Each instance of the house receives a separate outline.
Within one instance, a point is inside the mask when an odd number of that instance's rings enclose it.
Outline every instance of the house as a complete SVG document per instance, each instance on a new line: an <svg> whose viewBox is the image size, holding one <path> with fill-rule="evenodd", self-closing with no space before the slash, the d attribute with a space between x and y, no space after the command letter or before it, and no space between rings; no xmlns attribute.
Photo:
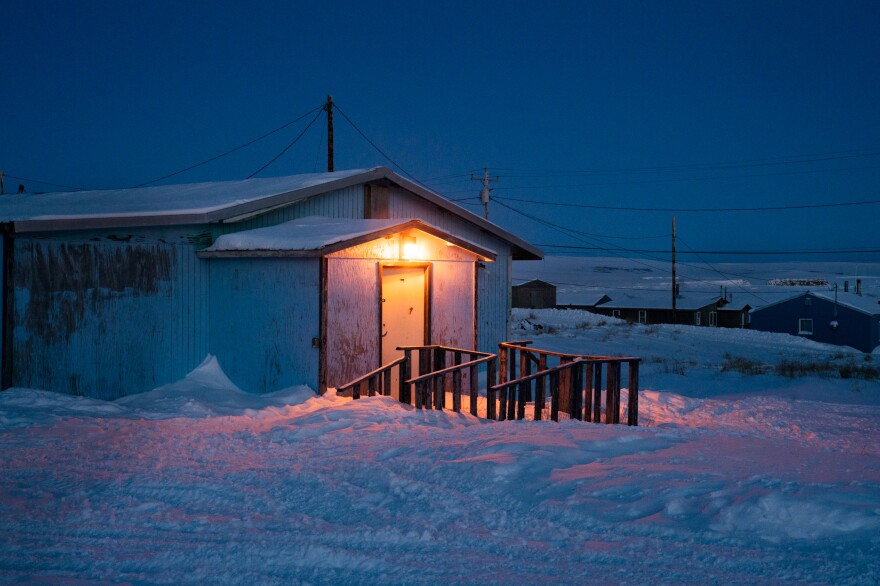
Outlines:
<svg viewBox="0 0 880 586"><path fill-rule="evenodd" d="M676 299L676 309L673 313L671 295L667 292L631 290L614 296L604 295L595 306L587 308L592 312L644 324L675 324L702 326L746 327L749 305L743 304L732 305L730 300L723 296L714 296L699 292L680 294Z"/></svg>
<svg viewBox="0 0 880 586"><path fill-rule="evenodd" d="M535 279L512 287L512 303L513 307L534 309L553 308L556 306L556 286L552 284L538 279Z"/></svg>
<svg viewBox="0 0 880 586"><path fill-rule="evenodd" d="M396 357L398 346L434 343L489 352L509 336L511 260L541 259L541 251L514 235L383 167L372 169L224 182L66 193L8 195L0 198L0 224L2 228L2 387L32 387L103 398L148 390L185 376L209 354L215 355L233 382L247 391L266 392L304 383L323 392L369 371Z"/></svg>
<svg viewBox="0 0 880 586"><path fill-rule="evenodd" d="M846 292L825 291L801 292L752 310L750 315L751 327L757 330L802 336L820 342L848 346L870 354L880 343L880 305L877 298Z"/></svg>

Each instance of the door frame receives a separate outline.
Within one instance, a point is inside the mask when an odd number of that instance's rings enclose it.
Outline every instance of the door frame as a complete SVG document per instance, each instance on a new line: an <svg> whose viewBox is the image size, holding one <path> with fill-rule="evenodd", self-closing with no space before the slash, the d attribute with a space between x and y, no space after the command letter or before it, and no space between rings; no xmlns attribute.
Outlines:
<svg viewBox="0 0 880 586"><path fill-rule="evenodd" d="M382 351L382 342L383 278L384 268L423 268L425 272L424 313L424 319L425 345L431 345L431 321L432 262L425 262L392 261L394 262L378 262L378 293L377 297L378 309L377 336L379 363L378 367L384 365L386 361Z"/></svg>

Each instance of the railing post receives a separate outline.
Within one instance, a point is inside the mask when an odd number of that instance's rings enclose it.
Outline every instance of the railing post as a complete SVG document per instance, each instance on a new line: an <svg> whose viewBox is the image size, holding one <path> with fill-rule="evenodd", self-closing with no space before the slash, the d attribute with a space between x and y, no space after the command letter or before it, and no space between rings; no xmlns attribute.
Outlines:
<svg viewBox="0 0 880 586"><path fill-rule="evenodd" d="M588 422L592 422L592 413L593 401L592 397L593 387L593 362L584 362L584 388L585 392L584 405L584 421Z"/></svg>
<svg viewBox="0 0 880 586"><path fill-rule="evenodd" d="M507 401L507 419L512 420L516 418L517 389L520 385L513 384L506 387Z"/></svg>
<svg viewBox="0 0 880 586"><path fill-rule="evenodd" d="M608 371L608 391L611 395L612 411L612 418L611 423L616 424L620 424L620 404L621 374L621 361L609 362Z"/></svg>
<svg viewBox="0 0 880 586"><path fill-rule="evenodd" d="M571 418L579 420L582 418L582 408L581 403L582 389L582 378L581 373L583 365L576 361L570 369L570 398L569 396Z"/></svg>
<svg viewBox="0 0 880 586"><path fill-rule="evenodd" d="M383 390L383 396L391 396L391 368L385 369L382 374Z"/></svg>
<svg viewBox="0 0 880 586"><path fill-rule="evenodd" d="M499 344L498 359L498 369L499 375L497 384L501 384L507 381L507 349L501 344ZM494 386L493 384L488 386Z"/></svg>
<svg viewBox="0 0 880 586"><path fill-rule="evenodd" d="M549 376L549 382L551 398L551 411L550 416L552 421L558 421L559 405L559 394L560 380L559 371L554 371Z"/></svg>
<svg viewBox="0 0 880 586"><path fill-rule="evenodd" d="M411 350L404 350L404 360L399 366L399 398L400 402L411 404L410 390L411 386L405 382L411 378Z"/></svg>
<svg viewBox="0 0 880 586"><path fill-rule="evenodd" d="M461 402L462 370L458 369L453 372L452 377L453 412L461 412ZM453 361L455 366L458 366L462 364L462 352L454 352L454 357Z"/></svg>
<svg viewBox="0 0 880 586"><path fill-rule="evenodd" d="M477 402L478 404L478 365L470 366L469 373L469 389L470 405L469 410L472 416L478 416ZM470 360L472 361L476 359L478 355L470 354Z"/></svg>
<svg viewBox="0 0 880 586"><path fill-rule="evenodd" d="M493 388L496 383L496 369L497 365L495 359L487 361L486 375L487 389L487 419L492 420L497 420L496 407L496 392Z"/></svg>
<svg viewBox="0 0 880 586"><path fill-rule="evenodd" d="M564 412L570 408L570 377L571 373L570 369L563 369L559 371L559 408ZM573 359L569 356L560 357L560 365L569 363Z"/></svg>
<svg viewBox="0 0 880 586"><path fill-rule="evenodd" d="M628 425L633 426L638 426L638 412L639 360L629 361L629 379L628 402Z"/></svg>
<svg viewBox="0 0 880 586"><path fill-rule="evenodd" d="M375 375L368 378L367 383L367 393L369 397L375 396L376 392L376 377Z"/></svg>
<svg viewBox="0 0 880 586"><path fill-rule="evenodd" d="M535 384L534 415L534 420L541 420L543 416L543 412L545 401L545 376L542 375L537 378ZM546 370L546 355L542 354L539 357L538 372Z"/></svg>
<svg viewBox="0 0 880 586"><path fill-rule="evenodd" d="M517 401L516 418L522 421L525 417L525 407L527 400L527 396L530 385L530 381L525 381L516 385L517 389Z"/></svg>
<svg viewBox="0 0 880 586"><path fill-rule="evenodd" d="M593 398L594 402L593 407L593 422L599 423L601 420L601 401L602 379L602 362L597 360L594 364L594 391Z"/></svg>
<svg viewBox="0 0 880 586"><path fill-rule="evenodd" d="M433 356L433 348L426 348L420 349L420 367L419 374L420 376L431 372L431 367ZM431 409L433 404L432 401L432 381L428 380L422 382L421 389L423 407L427 409Z"/></svg>
<svg viewBox="0 0 880 586"><path fill-rule="evenodd" d="M440 375L433 378L433 384L434 398L433 396L434 409L441 410L445 408L446 399L445 394L445 375ZM433 372L444 369L445 367L445 359L446 351L442 348L434 348L434 357Z"/></svg>
<svg viewBox="0 0 880 586"><path fill-rule="evenodd" d="M359 383L352 385L351 390L352 388L352 400L356 400L360 399L360 389L361 385L362 384Z"/></svg>
<svg viewBox="0 0 880 586"><path fill-rule="evenodd" d="M525 348L520 349L520 377L528 376L531 372L531 364L530 359L531 357L529 351ZM525 402L531 401L531 382L529 382L525 390L524 399ZM524 404L521 408L524 409Z"/></svg>
<svg viewBox="0 0 880 586"><path fill-rule="evenodd" d="M510 354L508 356L508 369L509 373L506 382L517 379L517 348L518 347L514 346L507 349Z"/></svg>

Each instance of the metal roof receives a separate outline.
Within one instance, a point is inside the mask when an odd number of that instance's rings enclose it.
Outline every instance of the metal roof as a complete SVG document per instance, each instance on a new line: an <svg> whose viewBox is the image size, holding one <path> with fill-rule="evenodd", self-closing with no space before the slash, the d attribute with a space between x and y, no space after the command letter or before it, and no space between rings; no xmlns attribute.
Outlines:
<svg viewBox="0 0 880 586"><path fill-rule="evenodd" d="M839 305L870 315L880 315L880 300L875 297L861 296L851 292L849 293L838 291L836 300ZM835 295L834 291L810 291L801 292L787 296L772 303L753 309L750 313L755 313L792 300L809 295L831 303L835 303Z"/></svg>
<svg viewBox="0 0 880 586"><path fill-rule="evenodd" d="M514 260L531 260L544 258L541 250L489 221L451 202L438 194L383 167L281 177L109 190L99 190L37 194L11 194L0 197L0 222L13 225L15 232L31 232L234 222L315 196L359 184L385 180L397 185L503 240L512 245Z"/></svg>
<svg viewBox="0 0 880 586"><path fill-rule="evenodd" d="M285 256L314 256L327 254L389 235L413 229L418 230L444 240L476 255L483 260L495 261L496 253L419 220L411 219L357 219L310 216L272 226L222 235L209 247L196 253L202 258Z"/></svg>

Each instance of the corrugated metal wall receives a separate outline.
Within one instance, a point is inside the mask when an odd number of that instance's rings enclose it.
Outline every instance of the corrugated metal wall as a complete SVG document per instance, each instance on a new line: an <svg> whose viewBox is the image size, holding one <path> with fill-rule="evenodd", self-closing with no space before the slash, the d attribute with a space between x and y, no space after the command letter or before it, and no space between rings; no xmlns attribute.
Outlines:
<svg viewBox="0 0 880 586"><path fill-rule="evenodd" d="M221 366L232 381L245 391L265 393L304 383L318 389L318 373L319 351L311 342L320 335L320 318L319 297L320 259L262 258L258 259L215 259L200 262L210 265L210 351L216 355Z"/></svg>
<svg viewBox="0 0 880 586"><path fill-rule="evenodd" d="M172 335L171 339L170 358L171 367L169 381L181 379L202 362L209 352L210 263L195 257L196 246L177 244L172 276L171 315Z"/></svg>
<svg viewBox="0 0 880 586"><path fill-rule="evenodd" d="M177 252L173 246L155 243L99 242L70 242L17 238L15 248L14 383L18 385L111 399L127 393L148 390L170 379L168 354L172 339L171 322L167 319L171 308L173 268Z"/></svg>
<svg viewBox="0 0 880 586"><path fill-rule="evenodd" d="M241 222L220 224L214 227L214 236L229 233L271 226L284 222L308 216L317 216L351 218L364 218L364 186L360 184L314 197L267 213Z"/></svg>

